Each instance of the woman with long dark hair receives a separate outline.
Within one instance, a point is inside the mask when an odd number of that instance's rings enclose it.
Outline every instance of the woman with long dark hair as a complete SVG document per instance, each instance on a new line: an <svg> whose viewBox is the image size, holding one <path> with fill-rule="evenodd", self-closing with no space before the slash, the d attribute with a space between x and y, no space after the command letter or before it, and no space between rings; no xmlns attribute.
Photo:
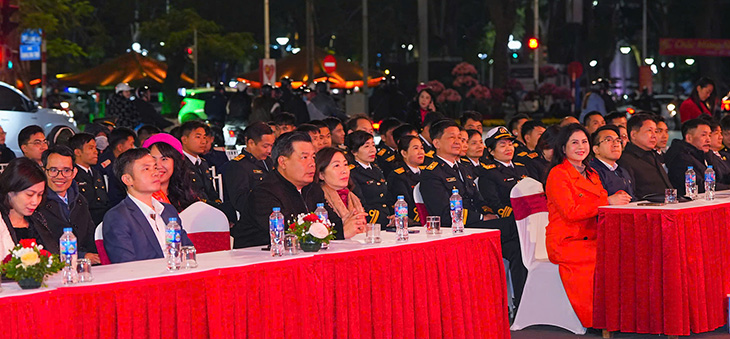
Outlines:
<svg viewBox="0 0 730 339"><path fill-rule="evenodd" d="M558 125L554 125L548 127L538 140L535 150L539 156L532 160L531 166L527 166L529 176L544 184L547 177L547 172L550 166L554 152L554 143L560 131L560 127Z"/></svg>
<svg viewBox="0 0 730 339"><path fill-rule="evenodd" d="M315 159L316 163L315 179L319 181L325 197L325 207L328 212L328 218L334 225L336 239L348 239L365 230L367 216L359 199L352 191L354 186L350 180L350 169L344 151L331 147L327 147L318 152Z"/></svg>
<svg viewBox="0 0 730 339"><path fill-rule="evenodd" d="M420 129L423 125L425 117L428 113L436 111L435 102L436 98L430 88L424 86L418 93L414 99L410 102L406 118L406 122Z"/></svg>
<svg viewBox="0 0 730 339"><path fill-rule="evenodd" d="M50 241L50 231L43 217L34 211L41 205L44 196L46 181L46 174L33 160L23 157L11 161L0 176L0 213L1 217L0 224L0 253L6 254L22 239L35 239L38 244L45 244L40 235L41 231L46 235L45 240ZM56 239L55 246L46 249L58 255L58 243Z"/></svg>
<svg viewBox="0 0 730 339"><path fill-rule="evenodd" d="M610 204L625 204L631 201L631 196L621 191L609 197L600 180L598 173L588 165L588 156L590 152L590 144L587 130L581 124L570 124L560 130L553 148L553 154L545 190L549 215L549 223L546 230L546 246L550 261L559 266L559 272L568 297L577 315L584 327L592 327L593 303L593 282L596 257L596 217L598 213L598 207Z"/></svg>
<svg viewBox="0 0 730 339"><path fill-rule="evenodd" d="M152 196L159 201L171 204L180 212L195 202L200 200L198 193L194 191L190 171L186 170L185 163L181 153L177 149L166 142L156 142L149 146L150 153L156 161L156 164L160 173L161 189Z"/></svg>
<svg viewBox="0 0 730 339"><path fill-rule="evenodd" d="M715 83L712 79L705 77L701 77L696 83L689 97L681 105L679 110L682 123L688 120L700 117L702 115L706 115L713 116L714 107L716 99Z"/></svg>

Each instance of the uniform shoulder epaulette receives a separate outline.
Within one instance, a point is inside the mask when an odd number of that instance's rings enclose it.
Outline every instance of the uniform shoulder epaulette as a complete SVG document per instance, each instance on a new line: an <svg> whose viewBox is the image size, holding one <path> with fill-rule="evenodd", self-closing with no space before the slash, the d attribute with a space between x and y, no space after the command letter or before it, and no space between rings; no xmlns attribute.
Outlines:
<svg viewBox="0 0 730 339"><path fill-rule="evenodd" d="M434 151L432 150L426 153L425 154L426 157L433 158L434 154Z"/></svg>
<svg viewBox="0 0 730 339"><path fill-rule="evenodd" d="M437 162L433 162L427 166L426 169L427 170L431 170L435 169L438 165L438 163Z"/></svg>
<svg viewBox="0 0 730 339"><path fill-rule="evenodd" d="M522 166L524 167L525 165L521 163L517 162L513 162L514 165L517 166Z"/></svg>
<svg viewBox="0 0 730 339"><path fill-rule="evenodd" d="M494 164L486 164L482 163L482 167L488 170L491 169L496 168L496 165Z"/></svg>
<svg viewBox="0 0 730 339"><path fill-rule="evenodd" d="M395 155L392 155L384 160L387 162L391 162L395 160Z"/></svg>
<svg viewBox="0 0 730 339"><path fill-rule="evenodd" d="M352 170L356 167L355 166L354 164L350 164L349 167L350 170Z"/></svg>
<svg viewBox="0 0 730 339"><path fill-rule="evenodd" d="M239 161L244 158L245 158L245 154L239 154L239 155L233 158L232 160L235 161Z"/></svg>
<svg viewBox="0 0 730 339"><path fill-rule="evenodd" d="M405 171L406 170L402 167L398 168L393 171L398 174L403 174Z"/></svg>
<svg viewBox="0 0 730 339"><path fill-rule="evenodd" d="M516 142L515 142L514 141L513 146L516 148L520 146L520 144Z"/></svg>
<svg viewBox="0 0 730 339"><path fill-rule="evenodd" d="M527 156L532 159L536 158L539 155L535 152L532 152L527 155Z"/></svg>
<svg viewBox="0 0 730 339"><path fill-rule="evenodd" d="M417 167L421 170L425 170L426 166L419 166Z"/></svg>
<svg viewBox="0 0 730 339"><path fill-rule="evenodd" d="M379 156L383 156L385 154L386 150L387 149L383 148L379 150L377 154Z"/></svg>
<svg viewBox="0 0 730 339"><path fill-rule="evenodd" d="M527 154L527 152L525 151L518 153L517 156L522 157L526 156Z"/></svg>
<svg viewBox="0 0 730 339"><path fill-rule="evenodd" d="M467 157L463 157L459 159L462 160L460 161L471 164L471 160Z"/></svg>

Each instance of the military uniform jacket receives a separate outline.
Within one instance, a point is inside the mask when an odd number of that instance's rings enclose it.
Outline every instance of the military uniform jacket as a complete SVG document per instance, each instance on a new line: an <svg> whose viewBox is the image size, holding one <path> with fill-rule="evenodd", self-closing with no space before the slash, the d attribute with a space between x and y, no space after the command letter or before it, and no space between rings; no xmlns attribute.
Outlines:
<svg viewBox="0 0 730 339"><path fill-rule="evenodd" d="M420 181L420 173L415 173L411 171L410 167L403 163L399 163L400 167L398 167L388 175L388 192L389 196L388 205L394 205L398 195L403 195L409 209L409 218L418 223L422 223L421 218L417 211L413 193L414 188ZM423 166L418 167L422 171L426 168Z"/></svg>
<svg viewBox="0 0 730 339"><path fill-rule="evenodd" d="M527 168L534 167L534 163L538 161L540 155L535 151L531 151L525 146L521 146L519 149L515 148L515 154L512 162L518 162L522 164Z"/></svg>
<svg viewBox="0 0 730 339"><path fill-rule="evenodd" d="M388 223L388 217L391 212L388 203L388 189L386 181L382 172L375 162L371 163L371 168L367 169L363 167L357 162L350 165L351 172L350 177L357 189L355 192L360 199L364 209L369 214L366 218L368 223L378 223L384 228Z"/></svg>
<svg viewBox="0 0 730 339"><path fill-rule="evenodd" d="M397 165L396 163L399 159L397 151L392 149L386 145L382 142L378 145L378 150L376 154L376 160L383 173L387 175L395 169Z"/></svg>
<svg viewBox="0 0 730 339"><path fill-rule="evenodd" d="M467 156L459 158L460 162L459 163L463 170L470 176L476 180L476 178L478 178L477 166L481 166L482 163L480 159L479 164L475 165Z"/></svg>
<svg viewBox="0 0 730 339"><path fill-rule="evenodd" d="M242 150L241 154L237 156L227 163L223 172L224 190L224 196L227 202L230 202L239 213L243 214L246 204L246 200L249 194L254 187L263 181L264 177L273 169L273 162L269 156L264 160L258 160L249 152Z"/></svg>
<svg viewBox="0 0 730 339"><path fill-rule="evenodd" d="M514 161L512 163L513 167L508 167L497 161L492 161L483 165L478 169L479 177L479 189L491 213L497 214L500 218L506 218L512 216L512 211L510 197L511 190L516 185L518 181L528 176L527 168L522 163Z"/></svg>
<svg viewBox="0 0 730 339"><path fill-rule="evenodd" d="M186 156L183 156L187 167L191 174L193 188L195 192L201 195L201 198L209 202L216 202L220 203L220 200L216 191L213 185L212 173L206 160L200 157L200 162L197 166L190 161Z"/></svg>
<svg viewBox="0 0 730 339"><path fill-rule="evenodd" d="M436 149L433 145L428 143L420 134L419 137L422 142L424 150L425 156L424 166L430 164L433 160L435 156Z"/></svg>
<svg viewBox="0 0 730 339"><path fill-rule="evenodd" d="M727 153L722 153L724 149L720 151L710 151L705 155L709 163L712 164L716 172L716 181L724 183L730 183L730 162Z"/></svg>
<svg viewBox="0 0 730 339"><path fill-rule="evenodd" d="M441 218L442 227L451 225L451 221L449 203L449 199L453 188L458 189L463 201L464 217L464 223L466 227L480 222L482 214L490 211L478 190L473 178L467 174L451 167L437 155L433 162L427 166L425 170L421 173L421 182L420 191L423 197L429 215L440 216Z"/></svg>
<svg viewBox="0 0 730 339"><path fill-rule="evenodd" d="M92 174L90 174L77 165L77 173L74 180L78 183L79 192L87 201L90 214L95 225L97 225L103 221L103 216L110 207L109 200L104 179L99 171L92 168L91 170Z"/></svg>

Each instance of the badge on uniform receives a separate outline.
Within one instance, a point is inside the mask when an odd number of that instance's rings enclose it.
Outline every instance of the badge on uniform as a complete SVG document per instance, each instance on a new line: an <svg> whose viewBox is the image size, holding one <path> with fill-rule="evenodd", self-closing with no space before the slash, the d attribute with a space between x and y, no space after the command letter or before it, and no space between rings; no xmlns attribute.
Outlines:
<svg viewBox="0 0 730 339"><path fill-rule="evenodd" d="M372 180L370 180L366 182L367 185L371 185L376 181Z"/></svg>
<svg viewBox="0 0 730 339"><path fill-rule="evenodd" d="M456 180L456 178L454 177L449 177L451 178L446 178L446 182L455 182Z"/></svg>
<svg viewBox="0 0 730 339"><path fill-rule="evenodd" d="M261 171L263 170L253 169L253 173L256 174L263 174L263 171Z"/></svg>

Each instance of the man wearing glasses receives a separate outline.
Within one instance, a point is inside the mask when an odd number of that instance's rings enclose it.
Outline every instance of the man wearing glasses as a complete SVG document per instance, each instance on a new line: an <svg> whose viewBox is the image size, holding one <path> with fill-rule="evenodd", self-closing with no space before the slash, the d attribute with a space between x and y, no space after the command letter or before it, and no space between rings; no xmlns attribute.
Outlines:
<svg viewBox="0 0 730 339"><path fill-rule="evenodd" d="M77 171L74 165L75 154L66 146L55 146L43 152L42 159L43 168L47 176L47 187L44 202L39 206L38 211L47 221L48 230L39 230L40 233L49 232L53 240L48 246L51 252L58 253L58 243L64 228L72 228L78 240L79 252L80 256L88 259L94 264L100 263L94 240L95 225L92 220L87 201L79 192L77 184L73 180ZM52 252L54 247L57 252Z"/></svg>
<svg viewBox="0 0 730 339"><path fill-rule="evenodd" d="M34 125L30 125L21 130L18 135L18 143L24 156L34 161L39 165L42 166L42 162L41 158L44 151L48 150L48 141L47 141L43 130L40 126Z"/></svg>
<svg viewBox="0 0 730 339"><path fill-rule="evenodd" d="M592 146L594 157L589 164L598 173L604 188L608 192L609 196L622 191L626 194L630 195L632 202L636 200L633 187L633 181L628 171L617 164L618 159L621 157L623 148L621 142L620 131L618 127L613 125L606 125L598 128L591 136Z"/></svg>

